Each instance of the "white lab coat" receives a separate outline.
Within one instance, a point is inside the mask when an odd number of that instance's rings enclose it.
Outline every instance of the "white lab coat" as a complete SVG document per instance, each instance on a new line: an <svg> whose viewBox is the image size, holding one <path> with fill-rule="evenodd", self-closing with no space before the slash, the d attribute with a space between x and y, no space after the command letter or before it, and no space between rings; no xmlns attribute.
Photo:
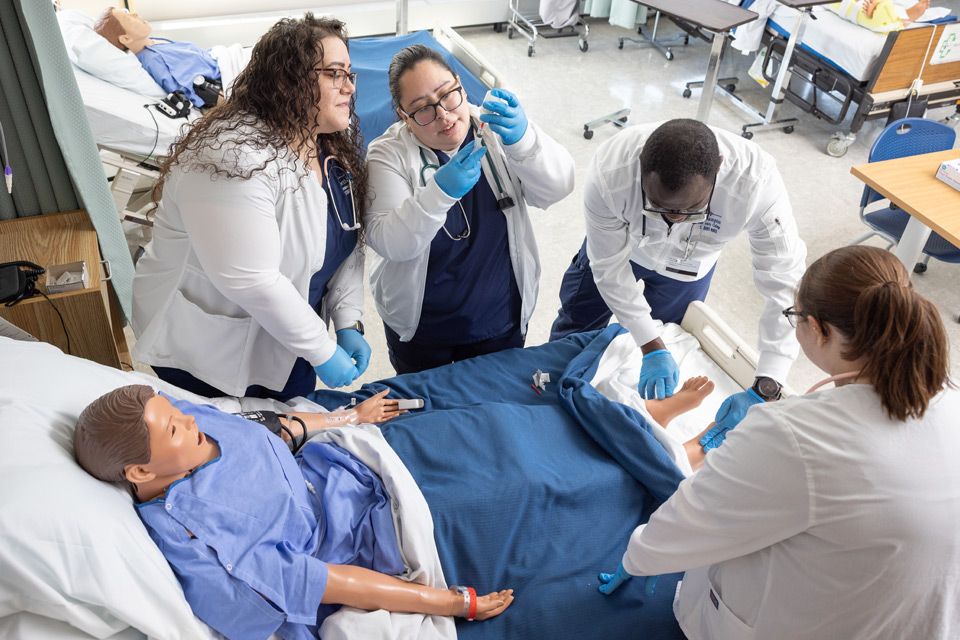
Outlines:
<svg viewBox="0 0 960 640"><path fill-rule="evenodd" d="M652 575L688 570L673 606L688 639L792 639L946 640L960 637L960 428L960 391L949 389L939 393L922 419L897 422L887 416L872 386L852 384L753 407L721 447L709 453L702 470L682 482L675 494L633 533L623 560L624 568L633 575Z"/></svg>
<svg viewBox="0 0 960 640"><path fill-rule="evenodd" d="M241 396L248 386L258 384L277 391L284 386L298 355L316 366L331 358L337 346L327 332L330 319L338 329L360 320L363 303L363 253L358 247L331 277L319 317L308 302L310 276L323 266L327 231L327 194L313 173L285 147L279 157L245 181L174 168L168 176L156 217L153 240L139 261L133 285L133 328L138 337L132 356L145 364L179 368L226 393ZM221 151L207 150L207 156L220 163L238 158L247 167L261 166L273 153L240 148L226 141Z"/></svg>
<svg viewBox="0 0 960 640"><path fill-rule="evenodd" d="M780 312L793 304L794 291L805 270L806 247L800 239L784 185L773 158L756 144L714 127L723 159L712 198L711 215L704 224L676 223L670 231L664 221L646 218L644 239L639 157L646 139L660 123L632 126L601 145L588 168L584 194L587 250L596 284L605 302L640 346L658 337L659 330L650 314L650 308L631 270L629 260L677 281L694 281L708 274L726 244L745 232L749 237L755 286L766 300L760 319L758 376L769 376L782 382L799 352L794 331ZM670 271L672 257L682 257L688 249L689 259L698 263L695 276L686 276Z"/></svg>
<svg viewBox="0 0 960 640"><path fill-rule="evenodd" d="M365 216L365 241L376 253L371 256L370 283L378 311L385 323L399 335L401 341L410 341L419 324L425 290L430 244L446 220L447 212L458 200L443 193L428 170L426 186L421 183L421 148L429 164L437 164L436 154L418 141L405 123L397 122L370 144L368 150L368 205ZM503 146L499 136L486 127L481 132L488 151L481 164L489 185L496 187L487 158L494 163L505 191L517 205L505 211L510 259L522 299L520 328L524 335L536 302L540 272L537 245L527 205L544 209L566 197L573 190L575 166L569 152L531 122L521 140L510 146ZM472 119L479 116L479 109L471 105Z"/></svg>

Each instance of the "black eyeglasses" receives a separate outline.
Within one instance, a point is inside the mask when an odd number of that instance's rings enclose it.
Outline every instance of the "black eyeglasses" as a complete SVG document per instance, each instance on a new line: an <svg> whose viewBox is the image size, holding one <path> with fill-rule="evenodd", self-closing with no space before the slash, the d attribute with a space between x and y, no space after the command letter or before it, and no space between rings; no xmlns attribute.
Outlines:
<svg viewBox="0 0 960 640"><path fill-rule="evenodd" d="M426 105L409 114L401 109L399 110L406 116L413 119L415 123L421 126L425 126L435 121L438 117L437 106L441 107L448 112L460 107L463 102L463 86L458 86L441 96L438 102Z"/></svg>
<svg viewBox="0 0 960 640"><path fill-rule="evenodd" d="M355 88L357 84L357 73L353 72L348 72L342 69L336 68L314 68L314 70L332 79L333 88L340 89L343 87L345 81L349 78L350 84Z"/></svg>
<svg viewBox="0 0 960 640"><path fill-rule="evenodd" d="M717 177L715 174L709 197L704 207L692 210L677 210L665 209L651 206L648 201L642 182L642 175L641 173L640 182L642 201L642 209L644 213L651 214L651 217L659 217L665 220L663 216L685 216L684 220L679 222L686 222L697 223L705 221L709 214L712 198L716 184Z"/></svg>
<svg viewBox="0 0 960 640"><path fill-rule="evenodd" d="M795 310L794 305L780 312L785 316L792 327L796 328L799 322L812 314L803 311Z"/></svg>

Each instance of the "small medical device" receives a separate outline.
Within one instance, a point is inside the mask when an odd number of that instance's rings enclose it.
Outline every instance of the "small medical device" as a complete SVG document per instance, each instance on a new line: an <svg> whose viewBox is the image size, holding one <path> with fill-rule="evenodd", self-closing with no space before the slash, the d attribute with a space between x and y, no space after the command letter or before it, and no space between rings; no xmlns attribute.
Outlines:
<svg viewBox="0 0 960 640"><path fill-rule="evenodd" d="M159 112L172 119L181 118L187 118L190 110L191 104L182 90L176 90L154 105Z"/></svg>
<svg viewBox="0 0 960 640"><path fill-rule="evenodd" d="M202 75L197 75L193 81L194 91L204 102L204 108L214 107L222 94L220 83L205 77Z"/></svg>
<svg viewBox="0 0 960 640"><path fill-rule="evenodd" d="M418 398L416 399L412 399L400 400L398 404L398 410L407 410L422 409L425 403L423 399Z"/></svg>

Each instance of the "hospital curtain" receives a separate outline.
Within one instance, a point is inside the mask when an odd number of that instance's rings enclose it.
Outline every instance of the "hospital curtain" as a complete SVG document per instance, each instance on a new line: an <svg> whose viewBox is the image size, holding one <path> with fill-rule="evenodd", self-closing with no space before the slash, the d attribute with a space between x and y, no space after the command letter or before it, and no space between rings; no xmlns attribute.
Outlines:
<svg viewBox="0 0 960 640"><path fill-rule="evenodd" d="M0 0L0 118L9 155L2 160L13 169L13 195L8 194L4 184L0 189L0 220L86 208L97 232L103 257L111 262L114 287L124 313L129 318L132 292L133 264L76 83L50 0Z"/></svg>

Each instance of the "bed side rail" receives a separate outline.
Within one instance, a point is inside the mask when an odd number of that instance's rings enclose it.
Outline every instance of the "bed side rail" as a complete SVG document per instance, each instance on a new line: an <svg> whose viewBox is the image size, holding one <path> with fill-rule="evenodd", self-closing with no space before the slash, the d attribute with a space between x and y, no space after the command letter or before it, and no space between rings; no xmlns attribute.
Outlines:
<svg viewBox="0 0 960 640"><path fill-rule="evenodd" d="M437 23L434 27L432 35L443 47L449 51L472 73L489 88L505 87L505 80L481 54L450 27L446 25Z"/></svg>
<svg viewBox="0 0 960 640"><path fill-rule="evenodd" d="M926 85L960 80L960 61L940 64L932 64L940 37L947 25L933 25L929 26L896 31L889 34L877 65L878 71L867 88L869 93L883 93L892 91L909 89L914 80L919 76Z"/></svg>
<svg viewBox="0 0 960 640"><path fill-rule="evenodd" d="M688 306L681 324L682 328L697 338L703 351L735 381L744 389L748 389L754 382L759 354L751 347L704 302L694 301ZM797 395L789 386L783 385L783 396Z"/></svg>

